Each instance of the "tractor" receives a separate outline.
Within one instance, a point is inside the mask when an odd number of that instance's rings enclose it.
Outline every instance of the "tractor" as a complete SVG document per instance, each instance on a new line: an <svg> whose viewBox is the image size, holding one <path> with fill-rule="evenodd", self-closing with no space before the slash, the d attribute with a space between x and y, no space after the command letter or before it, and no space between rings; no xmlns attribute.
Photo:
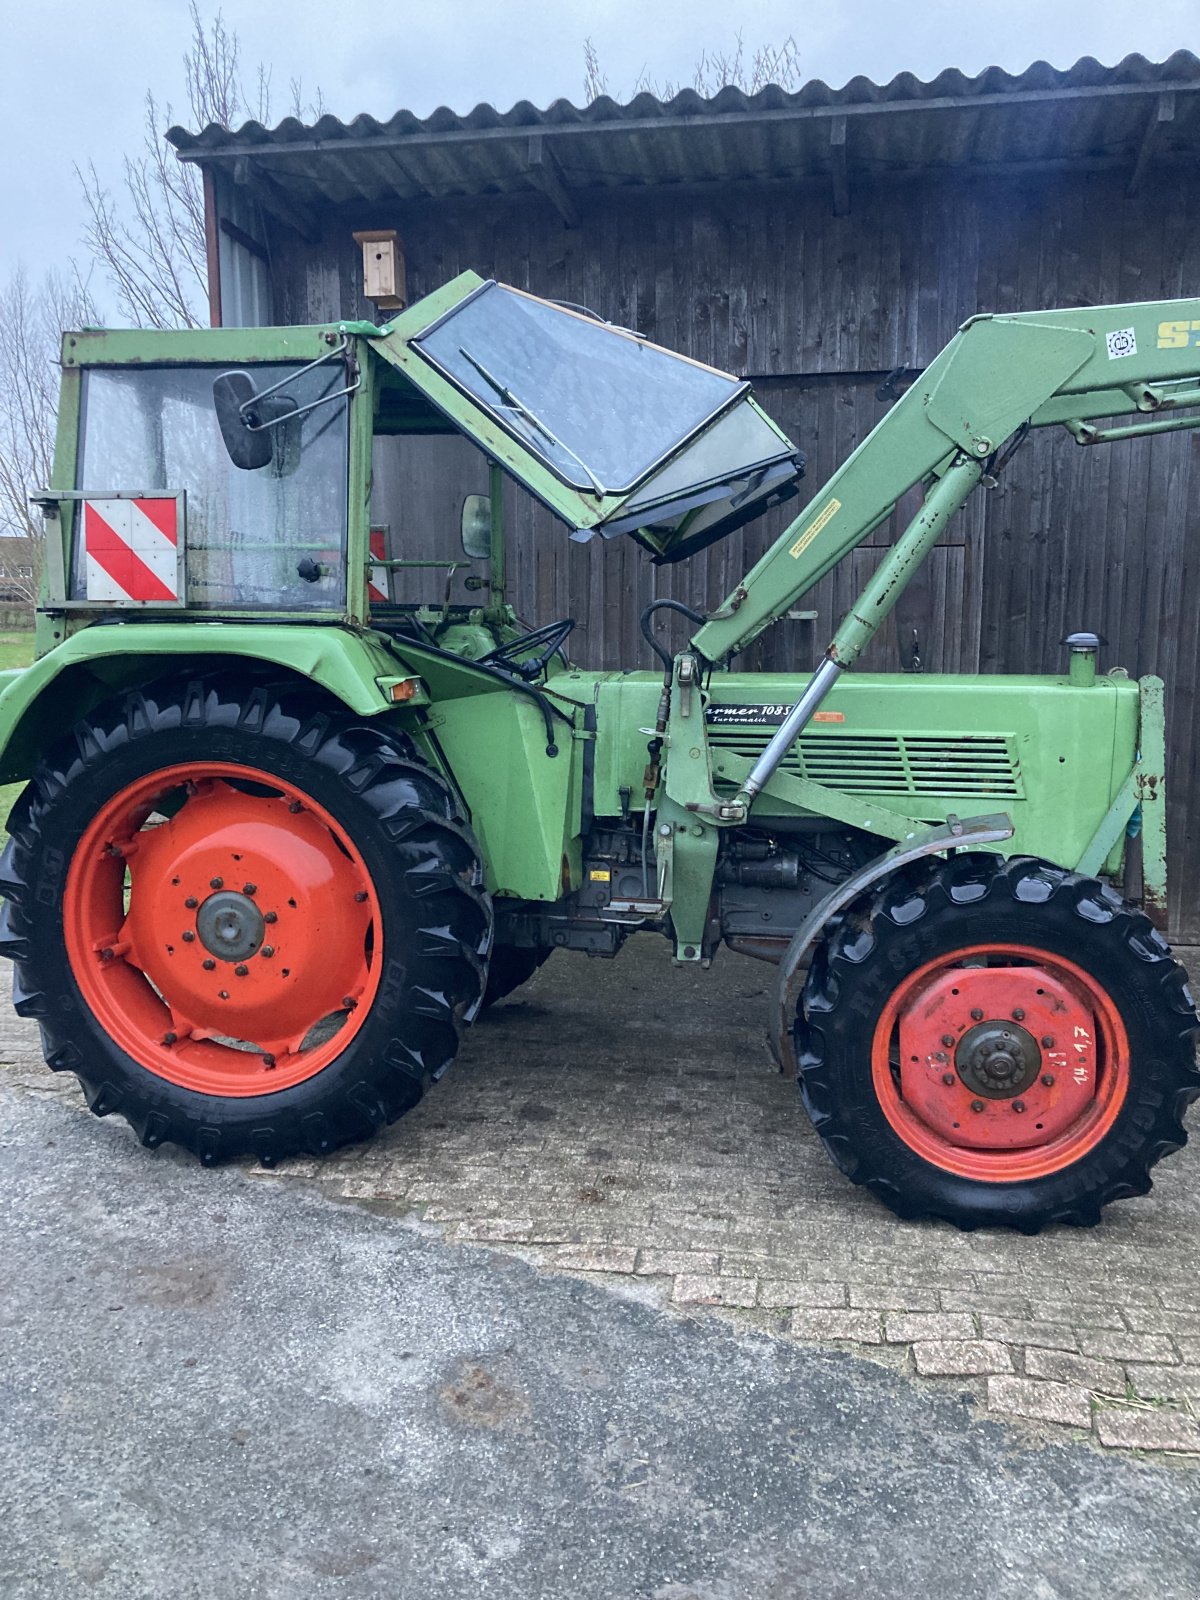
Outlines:
<svg viewBox="0 0 1200 1600"><path fill-rule="evenodd" d="M1185 1143L1182 1113L1199 1092L1194 1003L1166 938L1163 684L1097 668L1098 635L1073 633L1060 676L983 676L851 670L949 521L979 484L995 482L1032 428L1063 425L1083 447L1200 425L1200 300L972 317L734 588L706 614L660 598L640 616L652 670L588 671L570 659L571 618L522 623L507 599L505 509L510 480L577 538L632 536L659 565L684 559L798 494L805 458L740 381L587 312L466 272L385 322L158 332L87 330L66 334L53 481L35 494L47 531L35 664L1 675L0 782L21 784L0 869L0 950L13 960L15 1010L38 1022L48 1066L77 1074L93 1113L122 1115L145 1146L181 1145L205 1163L324 1154L378 1132L413 1107L454 1058L467 1025L559 948L614 958L635 932L666 936L677 962L709 965L722 944L776 964L768 1036L835 1164L903 1217L942 1218L963 1228L1095 1223L1107 1202L1149 1190L1153 1164ZM423 561L411 542L372 535L407 490L389 449L452 440L473 456L482 491L454 497L466 597L398 598ZM916 491L921 504L845 616L813 672L742 672L734 659Z"/></svg>

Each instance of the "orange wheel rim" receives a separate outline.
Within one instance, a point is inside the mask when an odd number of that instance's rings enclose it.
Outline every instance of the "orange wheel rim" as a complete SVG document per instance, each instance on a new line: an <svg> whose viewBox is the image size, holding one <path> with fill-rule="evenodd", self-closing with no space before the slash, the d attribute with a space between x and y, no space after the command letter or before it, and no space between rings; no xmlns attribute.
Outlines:
<svg viewBox="0 0 1200 1600"><path fill-rule="evenodd" d="M1127 1034L1115 1004L1102 985L1071 961L1033 946L1003 944L965 947L923 965L897 986L875 1027L872 1051L874 1093L891 1127L910 1148L929 1163L962 1177L995 1183L1029 1181L1064 1170L1093 1150L1111 1129L1128 1092L1130 1069Z"/></svg>
<svg viewBox="0 0 1200 1600"><path fill-rule="evenodd" d="M342 826L305 792L267 772L236 763L207 762L164 768L124 788L106 803L81 837L67 876L63 910L66 954L82 997L114 1043L150 1072L181 1087L207 1095L241 1097L277 1092L314 1077L346 1049L369 1013L379 985L382 953L381 907L370 875Z"/></svg>

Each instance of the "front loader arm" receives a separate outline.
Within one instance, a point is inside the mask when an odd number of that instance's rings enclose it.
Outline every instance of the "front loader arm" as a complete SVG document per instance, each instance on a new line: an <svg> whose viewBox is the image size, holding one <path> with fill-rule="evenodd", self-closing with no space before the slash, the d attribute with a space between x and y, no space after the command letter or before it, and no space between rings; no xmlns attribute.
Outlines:
<svg viewBox="0 0 1200 1600"><path fill-rule="evenodd" d="M709 661L721 661L748 645L890 515L900 498L915 485L940 479L933 534L921 513L881 566L868 591L848 616L830 648L829 659L847 666L861 653L948 520L969 495L988 460L1022 424L1063 424L1084 444L1200 425L1200 416L1159 416L1162 411L1200 404L1200 299L1096 308L977 317L967 323L691 639L692 647ZM1095 418L1154 412L1154 419L1106 431L1090 426Z"/></svg>

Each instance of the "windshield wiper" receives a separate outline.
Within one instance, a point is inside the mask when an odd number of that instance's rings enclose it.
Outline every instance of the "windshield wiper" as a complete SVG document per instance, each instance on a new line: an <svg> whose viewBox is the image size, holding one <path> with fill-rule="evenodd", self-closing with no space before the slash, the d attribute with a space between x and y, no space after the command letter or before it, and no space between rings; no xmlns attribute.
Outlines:
<svg viewBox="0 0 1200 1600"><path fill-rule="evenodd" d="M549 429L547 425L500 380L496 377L466 349L460 345L459 354L471 364L506 407L516 413L553 446L569 456L584 472L594 488L597 497L603 497L607 491L586 463Z"/></svg>

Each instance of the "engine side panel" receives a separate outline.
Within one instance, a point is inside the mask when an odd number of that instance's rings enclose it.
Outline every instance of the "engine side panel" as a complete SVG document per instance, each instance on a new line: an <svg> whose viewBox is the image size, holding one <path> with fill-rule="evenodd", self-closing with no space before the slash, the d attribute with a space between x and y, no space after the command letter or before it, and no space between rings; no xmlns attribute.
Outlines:
<svg viewBox="0 0 1200 1600"><path fill-rule="evenodd" d="M1134 764L1138 741L1138 685L1125 677L1101 677L1090 685L1072 685L1066 678L863 674L844 677L784 762L784 769L923 822L1000 811L1009 812L1016 832L1005 853L1035 854L1070 867L1077 863ZM591 677L597 712L594 809L599 816L620 814L622 786L639 802L647 736L638 730L652 725L659 689L657 674ZM728 788L735 789L732 758L758 755L807 680L782 674L713 673L706 711L706 727L717 788L728 763ZM755 803L753 822L796 814L767 795ZM666 752L666 761L695 759L690 750Z"/></svg>

